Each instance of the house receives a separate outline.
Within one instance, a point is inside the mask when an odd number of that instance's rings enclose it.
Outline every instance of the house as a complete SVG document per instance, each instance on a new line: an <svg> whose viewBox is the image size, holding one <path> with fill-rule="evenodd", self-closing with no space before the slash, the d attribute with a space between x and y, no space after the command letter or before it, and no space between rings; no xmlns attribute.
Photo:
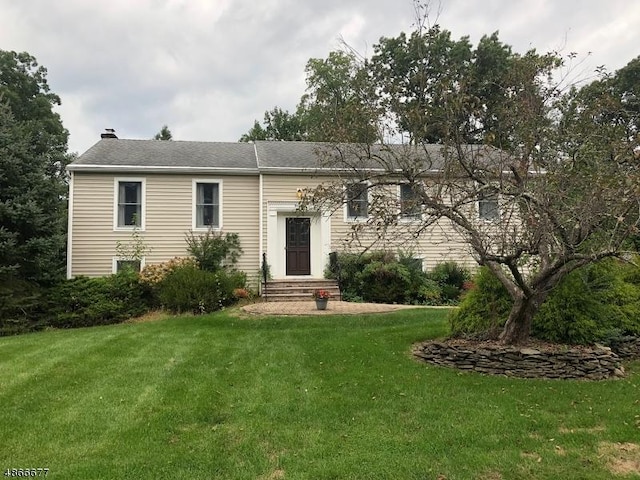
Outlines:
<svg viewBox="0 0 640 480"><path fill-rule="evenodd" d="M352 226L361 224L367 213L368 199L366 190L357 191L357 183L350 186L349 201L339 211L299 211L300 200L305 191L335 177L335 170L320 167L319 157L323 144L300 142L223 143L219 142L139 140L118 139L112 131L68 166L70 176L67 277L107 275L117 271L127 259L118 256L117 244L129 242L134 234L138 235L149 249L142 260L143 264L159 263L175 257L187 255L185 236L187 232L204 233L209 229L238 233L243 251L238 267L256 281L264 253L274 279L323 278L330 252L363 248L350 242ZM440 225L431 229L413 243L401 242L414 257L421 259L425 269L447 259L472 264L473 260L465 243L448 227ZM402 187L397 191L399 206L410 192ZM407 220L415 219L416 211L406 211Z"/></svg>

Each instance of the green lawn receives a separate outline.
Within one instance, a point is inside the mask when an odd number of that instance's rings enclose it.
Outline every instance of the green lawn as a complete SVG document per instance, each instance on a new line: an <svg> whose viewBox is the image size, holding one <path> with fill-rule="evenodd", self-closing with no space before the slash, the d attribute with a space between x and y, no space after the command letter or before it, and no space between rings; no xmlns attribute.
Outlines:
<svg viewBox="0 0 640 480"><path fill-rule="evenodd" d="M414 361L409 354L413 342L446 334L446 310L418 309L383 315L256 319L237 318L227 313L67 331L52 331L0 339L0 468L49 468L50 479L446 479L611 479L602 445L622 443L640 443L640 366L637 362L627 367L632 372L628 379L602 382L525 380L491 377L434 367ZM634 452L632 444L617 449Z"/></svg>

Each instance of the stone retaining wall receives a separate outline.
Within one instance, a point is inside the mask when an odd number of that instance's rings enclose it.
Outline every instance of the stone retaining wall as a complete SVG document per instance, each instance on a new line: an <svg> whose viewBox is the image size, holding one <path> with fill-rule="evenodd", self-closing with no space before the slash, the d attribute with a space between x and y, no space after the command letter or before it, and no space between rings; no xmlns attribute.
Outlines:
<svg viewBox="0 0 640 480"><path fill-rule="evenodd" d="M620 358L607 347L595 347L591 349L570 349L548 352L530 348L522 348L495 344L447 343L434 341L422 343L414 347L413 354L428 363L496 375L531 378L583 379L598 380L624 376L624 369L621 364Z"/></svg>
<svg viewBox="0 0 640 480"><path fill-rule="evenodd" d="M612 349L620 358L627 359L633 359L640 358L640 337L627 336L620 339L612 341L610 345Z"/></svg>

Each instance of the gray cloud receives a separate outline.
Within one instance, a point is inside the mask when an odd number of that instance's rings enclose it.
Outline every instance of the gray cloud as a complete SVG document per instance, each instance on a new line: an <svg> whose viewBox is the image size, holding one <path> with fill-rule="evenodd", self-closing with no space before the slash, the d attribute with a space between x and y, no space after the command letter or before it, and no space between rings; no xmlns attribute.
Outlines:
<svg viewBox="0 0 640 480"><path fill-rule="evenodd" d="M393 2L389 0L327 0L323 1L269 0L254 2L247 0L112 0L108 3L73 0L15 2L11 0L0 0L0 17L4 26L0 30L0 49L31 52L48 69L51 88L63 98L59 112L71 134L70 149L82 152L96 142L103 127L115 128L122 138L149 138L167 123L177 139L234 141L275 105L293 111L304 90L304 66L310 57L325 57L338 46L341 37L358 50L368 55L379 38L410 30L415 18L412 1ZM458 37L468 34L474 43L484 34L499 30L501 39L520 53L528 49L594 52L581 67L585 72L604 64L611 70L620 68L637 55L640 6L626 0L567 0L560 2L552 0L515 1L511 0L444 0L438 5L432 1L432 19Z"/></svg>

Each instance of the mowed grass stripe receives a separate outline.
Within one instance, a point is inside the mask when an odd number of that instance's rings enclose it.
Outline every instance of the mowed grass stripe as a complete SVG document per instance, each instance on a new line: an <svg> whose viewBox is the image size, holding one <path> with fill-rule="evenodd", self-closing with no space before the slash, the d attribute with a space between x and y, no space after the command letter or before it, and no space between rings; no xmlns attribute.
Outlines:
<svg viewBox="0 0 640 480"><path fill-rule="evenodd" d="M598 449L600 442L638 442L638 374L633 372L627 379L597 383L496 378L424 365L410 358L411 343L446 334L445 310L417 309L382 315L287 318L238 318L224 312L204 317L170 318L156 322L118 325L71 331L52 331L0 340L0 465L6 467L49 466L51 478L341 478L517 478L611 478Z"/></svg>

